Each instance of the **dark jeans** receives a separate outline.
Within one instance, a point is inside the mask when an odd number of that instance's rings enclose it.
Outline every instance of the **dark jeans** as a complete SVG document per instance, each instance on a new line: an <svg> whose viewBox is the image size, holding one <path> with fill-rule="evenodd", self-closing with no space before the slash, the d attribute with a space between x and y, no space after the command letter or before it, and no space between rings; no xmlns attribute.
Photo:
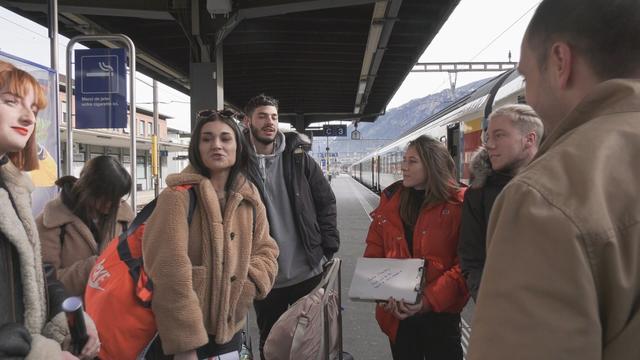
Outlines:
<svg viewBox="0 0 640 360"><path fill-rule="evenodd" d="M254 301L254 306L256 313L258 326L260 334L259 350L261 359L265 360L263 349L265 343L271 329L280 316L287 310L289 306L296 302L297 300L311 292L319 283L323 274L320 274L309 279L297 284L287 287L272 289L265 299Z"/></svg>
<svg viewBox="0 0 640 360"><path fill-rule="evenodd" d="M460 320L460 314L440 313L427 313L420 315L411 317L401 321L398 331L395 344L391 344L392 355L394 360L463 360L463 353L461 345L461 336L459 324Z"/></svg>

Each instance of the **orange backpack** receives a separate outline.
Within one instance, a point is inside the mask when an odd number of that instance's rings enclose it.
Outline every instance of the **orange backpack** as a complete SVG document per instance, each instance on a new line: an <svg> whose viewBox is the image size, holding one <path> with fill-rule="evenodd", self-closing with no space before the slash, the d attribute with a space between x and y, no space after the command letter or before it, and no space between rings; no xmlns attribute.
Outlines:
<svg viewBox="0 0 640 360"><path fill-rule="evenodd" d="M101 343L99 358L103 360L115 359L122 360L135 359L146 352L158 333L151 305L154 284L144 271L141 247L145 223L155 208L155 199L141 210L128 229L112 240L97 260L91 271L85 292L85 303L86 311L94 321L100 337ZM179 186L178 189L189 189L189 200L188 221L190 225L196 204L195 188L189 186Z"/></svg>

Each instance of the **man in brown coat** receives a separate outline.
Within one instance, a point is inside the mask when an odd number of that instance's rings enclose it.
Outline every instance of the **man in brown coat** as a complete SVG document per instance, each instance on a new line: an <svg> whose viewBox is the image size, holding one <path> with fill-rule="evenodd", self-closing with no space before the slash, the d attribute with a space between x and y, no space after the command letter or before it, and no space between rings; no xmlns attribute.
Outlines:
<svg viewBox="0 0 640 360"><path fill-rule="evenodd" d="M524 38L519 69L525 78L527 100L542 118L547 136L534 160L507 185L495 203L488 228L487 260L479 293L468 358L472 360L529 359L636 360L640 351L640 203L638 193L640 138L640 4L637 0L543 0L534 15Z"/></svg>

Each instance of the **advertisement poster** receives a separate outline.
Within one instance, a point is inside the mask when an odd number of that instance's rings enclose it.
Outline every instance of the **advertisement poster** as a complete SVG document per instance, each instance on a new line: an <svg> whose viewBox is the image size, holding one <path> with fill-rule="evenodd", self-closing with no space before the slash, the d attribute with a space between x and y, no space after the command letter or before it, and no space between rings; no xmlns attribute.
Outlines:
<svg viewBox="0 0 640 360"><path fill-rule="evenodd" d="M15 66L31 74L40 84L44 89L47 96L47 107L39 111L37 118L36 131L36 139L38 146L39 169L29 173L36 188L32 195L32 207L34 216L37 216L42 210L47 202L55 197L57 193L57 189L54 183L59 176L58 139L59 133L56 112L57 85L55 72L51 69L2 52L0 52L0 60L12 63Z"/></svg>

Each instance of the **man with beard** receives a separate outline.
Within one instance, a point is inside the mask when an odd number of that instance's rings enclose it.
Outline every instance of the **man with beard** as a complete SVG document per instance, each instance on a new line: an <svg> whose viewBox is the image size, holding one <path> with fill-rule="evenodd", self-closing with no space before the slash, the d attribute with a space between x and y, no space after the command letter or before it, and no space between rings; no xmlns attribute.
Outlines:
<svg viewBox="0 0 640 360"><path fill-rule="evenodd" d="M267 211L270 227L270 234L278 243L280 250L278 261L279 270L272 290L265 299L254 303L260 335L260 355L264 359L263 347L271 328L280 316L297 300L311 291L321 281L323 265L339 249L339 236L337 228L336 201L334 194L320 167L307 152L311 145L309 139L304 135L293 132L282 133L278 128L278 100L262 94L250 99L245 108L245 135L250 144L250 155L249 176L260 192Z"/></svg>
<svg viewBox="0 0 640 360"><path fill-rule="evenodd" d="M640 353L640 200L638 193L640 139L640 0L542 0L524 35L519 70L526 80L526 99L540 116L545 126L545 138L535 158L503 190L494 205L487 233L487 259L479 292L468 356L470 360L532 359L637 360Z"/></svg>
<svg viewBox="0 0 640 360"><path fill-rule="evenodd" d="M486 230L493 204L498 195L505 186L521 169L527 165L536 154L543 132L543 124L535 112L530 106L522 104L508 104L497 109L488 117L488 127L485 133L486 139L485 145L478 150L472 158L470 167L472 180L470 188L465 193L462 212L458 248L461 269L472 297L476 300L486 256Z"/></svg>

